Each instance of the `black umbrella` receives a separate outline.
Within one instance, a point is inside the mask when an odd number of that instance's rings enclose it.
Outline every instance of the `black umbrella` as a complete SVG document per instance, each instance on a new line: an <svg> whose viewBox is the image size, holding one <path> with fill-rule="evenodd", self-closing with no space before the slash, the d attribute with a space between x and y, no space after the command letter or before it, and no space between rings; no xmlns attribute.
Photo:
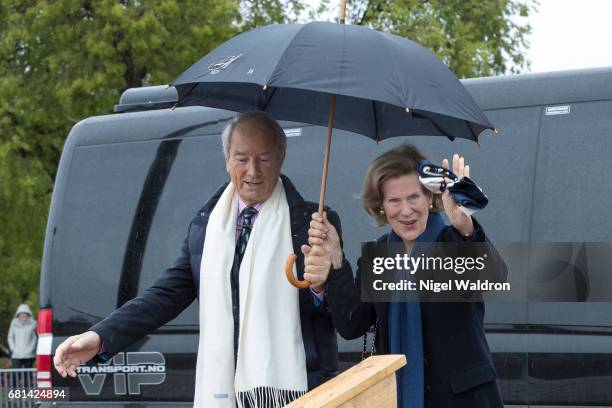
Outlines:
<svg viewBox="0 0 612 408"><path fill-rule="evenodd" d="M367 27L321 22L313 22L306 24L278 24L261 27L239 35L219 46L188 69L171 83L178 91L178 106L200 105L236 111L263 110L277 119L308 123L329 127L318 212L323 212L332 127L361 134L377 141L396 136L424 135L445 136L451 139L462 138L477 141L482 130L494 128L472 98L450 70L429 51L416 43L401 37L373 30ZM289 278L293 284L297 282L291 271ZM287 271L292 269L292 261L288 260ZM299 287L309 286L307 281Z"/></svg>
<svg viewBox="0 0 612 408"><path fill-rule="evenodd" d="M395 136L424 135L439 135L476 141L481 131L493 127L460 82L446 66L424 47L404 38L370 29L366 27L322 22L314 22L306 24L278 24L261 27L237 36L212 51L174 80L171 85L177 88L180 106L201 105L236 111L263 110L280 120L288 120L327 126L329 94L337 94L337 107L334 122L334 128L359 133L378 141Z"/></svg>

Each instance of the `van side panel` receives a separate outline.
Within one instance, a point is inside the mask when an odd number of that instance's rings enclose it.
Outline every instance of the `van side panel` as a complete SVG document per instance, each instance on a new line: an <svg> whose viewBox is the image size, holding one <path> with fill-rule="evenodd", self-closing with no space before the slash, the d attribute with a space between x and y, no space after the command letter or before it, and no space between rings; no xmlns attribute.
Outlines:
<svg viewBox="0 0 612 408"><path fill-rule="evenodd" d="M547 403L577 405L612 405L612 396L608 390L612 376L612 276L610 269L612 262L612 221L607 210L612 199L612 191L607 173L612 151L612 100L574 103L570 101L562 104L542 106L542 124L538 154L532 226L532 239L535 245L541 242L562 242L555 249L534 257L529 261L532 274L547 275L547 282L558 290L553 294L556 301L532 302L529 306L528 322L532 328L530 345L529 370L532 403ZM567 112L562 114L547 115L547 107L549 112Z"/></svg>

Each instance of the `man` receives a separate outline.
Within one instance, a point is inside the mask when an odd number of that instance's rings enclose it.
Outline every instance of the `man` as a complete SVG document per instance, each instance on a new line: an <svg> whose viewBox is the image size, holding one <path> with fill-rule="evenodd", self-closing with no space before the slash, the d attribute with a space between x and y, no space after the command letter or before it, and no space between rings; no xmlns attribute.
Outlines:
<svg viewBox="0 0 612 408"><path fill-rule="evenodd" d="M69 338L58 347L54 359L55 368L63 377L76 375L76 367L95 357L103 361L174 318L198 296L200 304L200 330L194 406L234 407L236 403L240 406L281 406L334 376L338 371L336 335L329 314L323 304L322 290L331 266L329 255L319 247L307 247L310 216L318 205L303 200L288 178L280 174L285 154L287 137L277 122L263 112L249 112L238 115L224 131L222 137L226 167L232 182L221 187L191 221L178 258L143 294L127 303L86 332ZM313 282L311 288L299 290L290 286L283 275L285 258L291 251L297 254L296 268L298 277ZM340 231L339 219L335 213L328 211L329 218Z"/></svg>

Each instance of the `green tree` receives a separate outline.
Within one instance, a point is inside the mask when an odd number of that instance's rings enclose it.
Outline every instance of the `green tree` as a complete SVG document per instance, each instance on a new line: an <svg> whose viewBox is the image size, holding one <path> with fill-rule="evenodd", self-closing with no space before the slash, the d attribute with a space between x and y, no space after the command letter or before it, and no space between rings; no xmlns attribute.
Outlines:
<svg viewBox="0 0 612 408"><path fill-rule="evenodd" d="M256 27L262 26L275 23L290 23L297 22L305 10L304 4L298 0L253 0L242 2L239 7L241 15L239 26L240 31L247 31Z"/></svg>
<svg viewBox="0 0 612 408"><path fill-rule="evenodd" d="M357 0L349 2L347 13L347 23L365 25L411 39L433 51L459 77L486 76L519 72L530 66L524 55L525 49L528 45L527 37L532 29L525 19L536 9L537 1L533 0Z"/></svg>
<svg viewBox="0 0 612 408"><path fill-rule="evenodd" d="M0 0L0 232L0 342L4 343L7 324L19 302L29 301L32 307L37 305L38 281L46 221L54 179L62 147L71 127L78 121L91 116L111 113L121 94L126 88L167 83L216 46L238 33L257 24L292 21L301 9L298 0L201 0L195 1L159 0Z"/></svg>
<svg viewBox="0 0 612 408"><path fill-rule="evenodd" d="M40 166L39 162L15 157L13 142L0 144L0 225L2 229L0 236L0 273L2 284L0 284L0 333L2 337L0 342L5 344L8 325L19 303L26 302L36 311L38 304L38 274L43 245L42 237L44 233L45 223L49 201L46 192L50 190L52 183Z"/></svg>

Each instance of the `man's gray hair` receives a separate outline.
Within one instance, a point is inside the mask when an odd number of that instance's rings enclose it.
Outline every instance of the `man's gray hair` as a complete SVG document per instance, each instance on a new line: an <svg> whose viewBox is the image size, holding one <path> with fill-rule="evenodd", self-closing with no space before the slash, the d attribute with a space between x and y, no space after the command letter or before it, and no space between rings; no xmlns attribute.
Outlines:
<svg viewBox="0 0 612 408"><path fill-rule="evenodd" d="M223 131L221 136L222 140L223 150L225 157L229 157L229 153L232 133L237 125L247 123L268 131L274 136L279 156L283 158L286 149L287 141L286 135L283 129L273 117L262 111L250 111L248 112L240 113L233 118Z"/></svg>

